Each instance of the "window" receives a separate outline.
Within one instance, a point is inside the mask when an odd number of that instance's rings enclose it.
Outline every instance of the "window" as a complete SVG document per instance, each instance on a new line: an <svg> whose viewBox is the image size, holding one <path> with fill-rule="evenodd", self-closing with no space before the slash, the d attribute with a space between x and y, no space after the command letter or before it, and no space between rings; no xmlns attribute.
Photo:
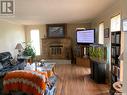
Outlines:
<svg viewBox="0 0 127 95"><path fill-rule="evenodd" d="M111 19L111 32L118 31L120 31L120 25L121 17L122 16L118 15L112 18Z"/></svg>
<svg viewBox="0 0 127 95"><path fill-rule="evenodd" d="M100 23L99 26L99 44L104 44L104 23Z"/></svg>
<svg viewBox="0 0 127 95"><path fill-rule="evenodd" d="M35 48L36 54L36 55L40 55L40 42L39 38L40 40L39 34L39 30L37 29L33 29L33 31L32 29L30 33L31 35L32 46Z"/></svg>

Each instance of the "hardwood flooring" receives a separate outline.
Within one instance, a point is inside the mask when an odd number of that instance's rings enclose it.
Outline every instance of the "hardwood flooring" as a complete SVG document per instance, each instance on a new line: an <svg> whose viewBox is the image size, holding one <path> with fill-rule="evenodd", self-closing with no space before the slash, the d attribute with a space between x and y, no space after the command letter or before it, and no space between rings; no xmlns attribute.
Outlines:
<svg viewBox="0 0 127 95"><path fill-rule="evenodd" d="M106 84L98 84L93 81L90 77L90 68L81 67L76 65L68 64L58 64L60 65L56 65L56 67L55 71L57 75L58 78L57 83L56 95L110 95L109 92L109 86Z"/></svg>

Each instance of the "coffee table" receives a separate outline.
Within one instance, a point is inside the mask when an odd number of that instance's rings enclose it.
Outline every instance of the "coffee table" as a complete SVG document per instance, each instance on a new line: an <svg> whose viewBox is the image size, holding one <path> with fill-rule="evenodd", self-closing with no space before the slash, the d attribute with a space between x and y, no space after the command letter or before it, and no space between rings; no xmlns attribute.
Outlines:
<svg viewBox="0 0 127 95"><path fill-rule="evenodd" d="M37 65L39 64L37 64L36 66L36 70L39 71L43 72L47 72L48 77L53 76L51 75L55 75L55 63L54 63L50 62L52 63L45 63Z"/></svg>

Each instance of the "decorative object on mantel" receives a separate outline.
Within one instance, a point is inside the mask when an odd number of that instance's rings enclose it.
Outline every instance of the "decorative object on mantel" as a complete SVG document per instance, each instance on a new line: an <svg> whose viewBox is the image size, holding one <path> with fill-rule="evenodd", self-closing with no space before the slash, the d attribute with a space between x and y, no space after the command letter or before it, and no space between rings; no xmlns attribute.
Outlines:
<svg viewBox="0 0 127 95"><path fill-rule="evenodd" d="M21 43L17 43L16 47L14 48L18 50L18 56L21 56L22 54L23 47L22 47Z"/></svg>
<svg viewBox="0 0 127 95"><path fill-rule="evenodd" d="M86 28L76 28L76 30L86 30Z"/></svg>
<svg viewBox="0 0 127 95"><path fill-rule="evenodd" d="M47 31L47 37L50 38L61 38L65 37L66 33L66 24L48 24L46 25Z"/></svg>

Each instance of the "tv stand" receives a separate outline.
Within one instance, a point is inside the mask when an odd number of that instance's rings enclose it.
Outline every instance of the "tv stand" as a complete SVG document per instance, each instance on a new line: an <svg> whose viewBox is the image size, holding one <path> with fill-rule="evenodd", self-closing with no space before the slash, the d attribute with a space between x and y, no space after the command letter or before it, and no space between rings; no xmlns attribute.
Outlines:
<svg viewBox="0 0 127 95"><path fill-rule="evenodd" d="M76 63L77 65L85 67L90 68L90 61L88 57L76 57Z"/></svg>
<svg viewBox="0 0 127 95"><path fill-rule="evenodd" d="M76 52L76 57L80 57L89 56L89 45L83 45L79 44L81 45L77 45Z"/></svg>
<svg viewBox="0 0 127 95"><path fill-rule="evenodd" d="M86 67L90 67L89 55L88 57L89 53L88 55L88 47L90 46L86 45L78 45L78 48L76 52L77 52L76 57L75 55L76 64L82 66Z"/></svg>

